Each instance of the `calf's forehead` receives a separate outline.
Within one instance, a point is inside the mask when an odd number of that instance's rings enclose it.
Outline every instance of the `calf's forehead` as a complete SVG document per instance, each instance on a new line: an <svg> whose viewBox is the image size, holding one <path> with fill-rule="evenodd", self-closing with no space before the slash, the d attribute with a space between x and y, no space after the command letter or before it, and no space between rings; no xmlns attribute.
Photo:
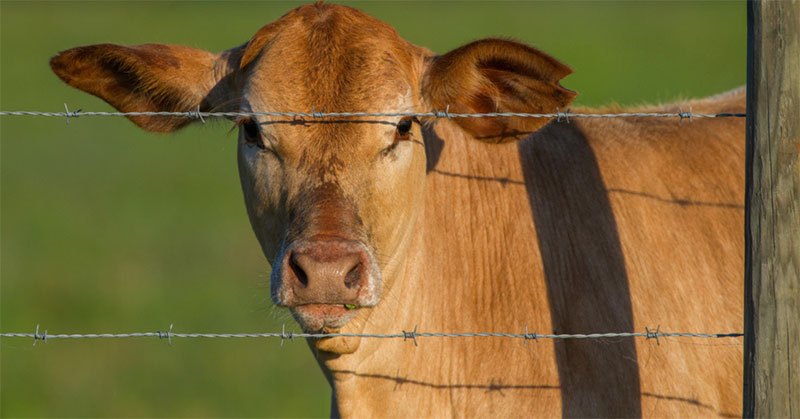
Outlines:
<svg viewBox="0 0 800 419"><path fill-rule="evenodd" d="M332 112L361 111L392 111L375 107L397 106L400 98L409 94L416 95L423 59L423 51L404 40L388 25L352 9L339 7L312 7L299 9L279 20L269 34L270 38L247 69L243 95L252 109L265 107L285 111L310 111L312 107L317 110Z"/></svg>

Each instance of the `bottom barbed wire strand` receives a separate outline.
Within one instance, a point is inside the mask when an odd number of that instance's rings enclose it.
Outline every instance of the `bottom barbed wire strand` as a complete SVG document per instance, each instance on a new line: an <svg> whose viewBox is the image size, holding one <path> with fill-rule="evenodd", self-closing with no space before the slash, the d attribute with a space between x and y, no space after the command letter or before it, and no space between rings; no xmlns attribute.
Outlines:
<svg viewBox="0 0 800 419"><path fill-rule="evenodd" d="M594 339L623 338L627 337L636 338L655 339L675 337L712 339L725 338L737 338L742 337L744 333L699 333L677 332L662 332L659 328L655 330L647 329L643 332L594 333L588 334L544 334L524 332L525 333L475 332L452 333L438 332L418 332L415 327L412 332L405 331L398 333L377 334L363 333L304 333L286 332L284 328L281 332L253 333L175 333L170 326L169 332L101 333L75 334L51 334L46 332L42 334L37 331L33 333L0 333L1 338L26 338L45 342L56 339L114 339L137 338L151 338L168 339L171 344L173 338L276 338L282 341L295 338L316 338L351 337L381 339L395 339L412 340L417 346L417 338L501 338L530 340L535 339Z"/></svg>

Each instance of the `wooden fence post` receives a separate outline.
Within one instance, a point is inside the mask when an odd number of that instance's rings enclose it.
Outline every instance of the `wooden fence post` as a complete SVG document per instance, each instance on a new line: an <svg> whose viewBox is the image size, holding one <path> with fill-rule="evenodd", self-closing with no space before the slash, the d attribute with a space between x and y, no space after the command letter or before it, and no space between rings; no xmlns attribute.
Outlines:
<svg viewBox="0 0 800 419"><path fill-rule="evenodd" d="M800 70L800 0L750 0L748 5L747 128L745 238L745 266L744 417L798 417L800 413Z"/></svg>

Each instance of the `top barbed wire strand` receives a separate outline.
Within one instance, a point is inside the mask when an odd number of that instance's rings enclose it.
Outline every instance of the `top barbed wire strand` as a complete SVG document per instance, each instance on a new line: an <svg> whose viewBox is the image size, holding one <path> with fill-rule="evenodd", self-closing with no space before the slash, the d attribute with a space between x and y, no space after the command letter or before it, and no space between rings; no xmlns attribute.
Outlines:
<svg viewBox="0 0 800 419"><path fill-rule="evenodd" d="M487 113L450 113L449 111L419 112L312 112L203 112L197 111L175 112L125 112L69 111L68 109L64 112L14 111L0 111L0 116L30 116L68 118L89 117L117 117L140 116L177 117L196 119L204 122L204 118L220 117L224 118L265 116L269 117L312 118L359 117L407 117L458 118L510 117L521 118L554 118L567 121L572 118L677 118L681 119L704 118L741 118L747 115L743 113L704 113L682 112L661 113L649 112L623 113L574 113L570 112L542 113L497 112Z"/></svg>

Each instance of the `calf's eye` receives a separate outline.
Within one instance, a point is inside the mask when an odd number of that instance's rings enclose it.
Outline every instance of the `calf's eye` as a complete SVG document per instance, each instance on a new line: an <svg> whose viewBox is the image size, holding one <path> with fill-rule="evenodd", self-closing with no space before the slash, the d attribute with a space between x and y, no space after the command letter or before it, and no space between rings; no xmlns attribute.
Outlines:
<svg viewBox="0 0 800 419"><path fill-rule="evenodd" d="M404 136L409 134L412 127L413 121L411 118L405 118L401 120L400 120L397 125L397 132L400 136Z"/></svg>
<svg viewBox="0 0 800 419"><path fill-rule="evenodd" d="M256 121L251 120L242 121L240 125L244 131L245 140L248 144L257 146L262 149L266 148L265 147L261 139L260 130Z"/></svg>
<svg viewBox="0 0 800 419"><path fill-rule="evenodd" d="M393 142L389 147L383 150L382 155L390 155L396 148L400 143L405 141L410 140L410 133L414 120L413 118L407 117L400 120L396 125L396 130Z"/></svg>

